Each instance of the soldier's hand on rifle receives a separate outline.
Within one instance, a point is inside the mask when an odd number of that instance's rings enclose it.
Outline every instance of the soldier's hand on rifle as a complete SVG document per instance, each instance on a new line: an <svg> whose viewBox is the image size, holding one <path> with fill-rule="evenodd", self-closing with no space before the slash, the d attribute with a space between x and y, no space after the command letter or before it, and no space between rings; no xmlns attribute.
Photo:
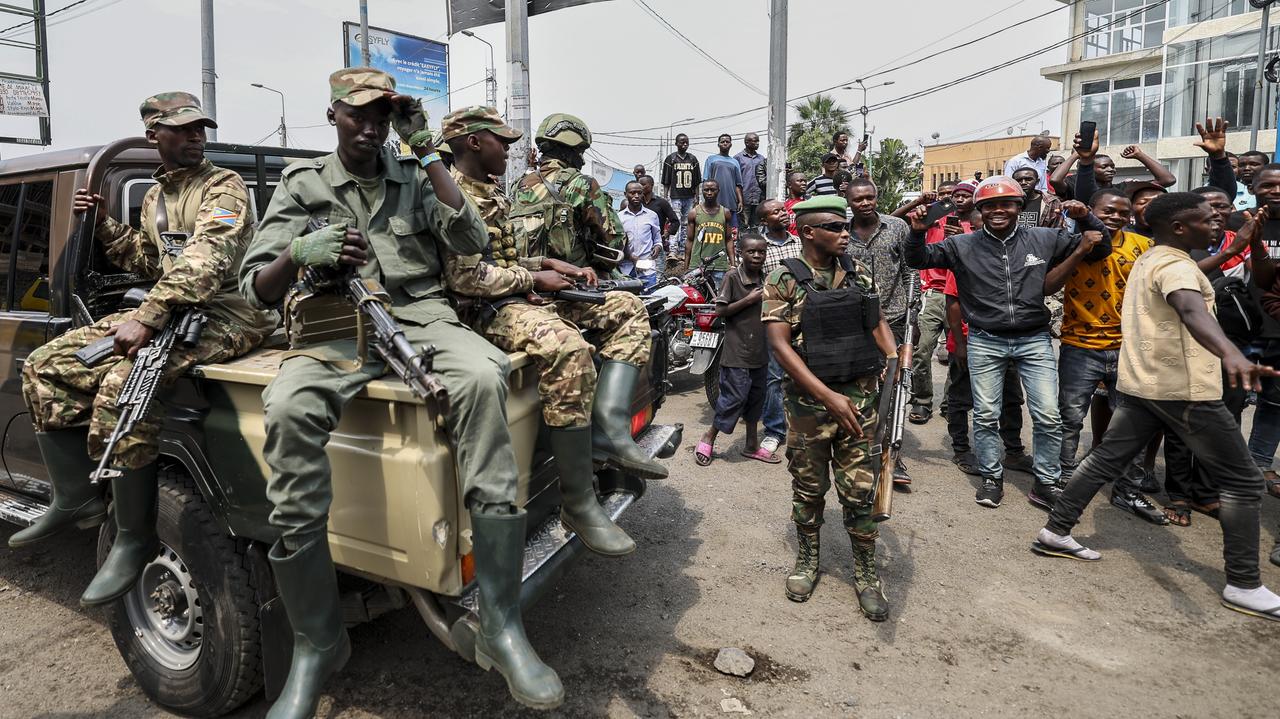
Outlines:
<svg viewBox="0 0 1280 719"><path fill-rule="evenodd" d="M837 422L840 427L855 437L860 438L865 435L859 420L859 412L849 397L835 392L829 392L829 396L823 399L823 404L827 410Z"/></svg>
<svg viewBox="0 0 1280 719"><path fill-rule="evenodd" d="M567 279L561 274L553 270L542 270L532 273L534 282L534 290L540 292L554 292L573 288L574 284Z"/></svg>
<svg viewBox="0 0 1280 719"><path fill-rule="evenodd" d="M76 215L80 215L96 207L106 207L106 200L100 194L92 194L85 188L76 189L73 205L73 211ZM95 226L102 224L106 218L106 212L98 212L95 216Z"/></svg>
<svg viewBox="0 0 1280 719"><path fill-rule="evenodd" d="M546 258L543 262L543 268L547 270L551 270L560 274L566 277L581 280L591 287L597 286L598 278L594 269L590 267L581 268L564 261L550 258Z"/></svg>
<svg viewBox="0 0 1280 719"><path fill-rule="evenodd" d="M347 228L343 225L327 225L327 226L293 239L290 245L290 256L295 265L299 267L314 266L329 267L337 264L342 254Z"/></svg>
<svg viewBox="0 0 1280 719"><path fill-rule="evenodd" d="M408 146L422 148L429 150L433 149L432 134L428 127L428 114L420 99L415 99L403 94L396 94L388 96L392 106L391 123L400 139Z"/></svg>
<svg viewBox="0 0 1280 719"><path fill-rule="evenodd" d="M114 336L114 350L115 354L132 358L136 357L138 351L149 343L156 331L136 320L129 320L111 328L106 332L110 336Z"/></svg>

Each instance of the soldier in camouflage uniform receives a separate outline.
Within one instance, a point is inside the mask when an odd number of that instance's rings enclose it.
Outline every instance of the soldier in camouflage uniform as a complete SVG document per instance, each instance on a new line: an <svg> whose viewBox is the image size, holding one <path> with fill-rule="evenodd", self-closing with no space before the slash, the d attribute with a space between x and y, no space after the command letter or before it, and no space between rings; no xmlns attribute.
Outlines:
<svg viewBox="0 0 1280 719"><path fill-rule="evenodd" d="M474 106L455 111L443 120L441 138L450 144L457 163L451 172L457 184L477 205L489 231L489 246L481 253L468 256L447 254L445 278L451 290L485 306L476 324L484 336L503 350L528 352L537 362L543 417L550 430L551 447L559 469L562 504L561 518L567 528L578 534L589 549L609 557L633 552L636 544L603 512L594 493L592 458L592 404L597 377L590 347L578 327L596 328L603 333L601 352L607 363L626 363L639 368L648 362L650 344L648 315L638 297L627 292L609 292L603 305L575 302L550 302L534 292L552 292L572 286L565 276L582 278L592 273L559 259L528 256L526 247L518 246L508 219L508 200L491 178L505 174L508 147L521 133L505 125L495 108ZM638 468L647 477L666 477L665 467L647 459L637 447L628 454L645 460ZM628 424L624 441L632 445Z"/></svg>
<svg viewBox="0 0 1280 719"><path fill-rule="evenodd" d="M784 380L788 468L793 478L792 520L796 524L798 549L794 572L786 579L785 594L794 601L806 602L815 587L819 566L819 532L832 470L838 498L843 508L844 524L852 542L855 565L854 582L862 612L875 622L887 618L888 606L875 564L875 546L879 528L871 518L875 477L869 455L871 439L875 431L880 378L872 374L830 387L814 376L802 360L805 344L800 325L806 290L784 265L773 271L765 282L762 317L773 353L787 375ZM854 262L852 272L846 272L836 260L845 252L849 241L843 197L827 196L796 204L794 210L803 248L801 258L814 276L814 285L828 290L856 286L868 291L875 289L871 275L863 265ZM888 357L897 352L892 332L881 314L879 326L872 333L876 346Z"/></svg>
<svg viewBox="0 0 1280 719"><path fill-rule="evenodd" d="M276 327L276 315L252 308L236 291L235 270L253 233L247 188L237 173L217 167L204 158L205 128L217 125L202 112L195 96L179 91L147 97L140 109L147 137L158 149L162 164L143 200L140 229L134 229L108 216L104 199L84 189L76 191L75 212L94 211L95 236L115 265L155 281L140 307L105 317L96 323L70 331L33 352L23 366L23 392L55 493L50 509L34 526L9 538L11 547L36 541L71 525L85 526L101 520L105 512L98 488L89 483L89 476L120 416L115 402L133 364L131 358L165 326L173 309L202 305L209 319L196 347L174 346L162 380L170 383L194 364L220 362L248 352ZM126 593L157 549L156 533L158 435L164 420L163 404L155 403L145 421L117 444L111 464L126 471L112 485L117 533L111 552L80 600L85 606L107 603ZM113 335L116 355L88 368L73 357L76 350Z"/></svg>
<svg viewBox="0 0 1280 719"><path fill-rule="evenodd" d="M519 182L512 211L513 227L518 236L523 236L533 255L546 255L582 267L592 266L606 272L613 272L623 257L625 233L608 196L595 179L581 172L584 162L583 154L592 142L590 131L580 118L557 112L544 119L537 132L536 145L540 155L537 170L528 174Z"/></svg>
<svg viewBox="0 0 1280 719"><path fill-rule="evenodd" d="M483 222L440 161L420 103L396 92L393 78L372 68L345 68L330 75L331 105L326 116L336 128L338 147L334 153L287 166L240 270L241 289L251 302L264 307L279 303L304 267L347 268L385 284L390 300L389 309L413 346L435 345L434 369L449 392L448 426L461 495L470 515L474 565L480 592L480 627L475 639L475 658L481 668L498 667L516 700L535 708L552 708L564 700L558 675L538 658L525 636L519 603L526 517L516 504L518 474L505 411L510 364L505 354L462 325L446 298L442 272L445 250L467 255L483 251L489 242ZM264 456L271 469L266 495L275 504L269 520L282 534L267 554L294 634L292 664L286 684L268 717L309 717L314 712L323 683L344 665L351 653L326 533L332 490L325 446L347 403L387 369L375 356L352 368L358 345L354 337L294 346L264 394L266 440ZM415 156L399 158L384 146L391 126Z"/></svg>

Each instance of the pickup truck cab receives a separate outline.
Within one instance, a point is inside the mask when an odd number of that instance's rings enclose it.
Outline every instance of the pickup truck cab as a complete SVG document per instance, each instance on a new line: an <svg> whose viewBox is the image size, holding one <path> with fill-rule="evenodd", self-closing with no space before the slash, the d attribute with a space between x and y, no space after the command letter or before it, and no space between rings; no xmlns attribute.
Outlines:
<svg viewBox="0 0 1280 719"><path fill-rule="evenodd" d="M277 535L268 522L261 392L274 376L285 344L279 331L263 347L232 362L197 366L162 395L168 418L162 435L158 532L163 546L134 589L110 608L110 628L121 654L143 691L163 707L188 715L219 716L242 705L263 691L272 699L287 675L292 633L278 600L266 551ZM350 625L412 605L437 639L469 661L478 624L469 528L450 449L435 407L416 398L397 376L390 375L372 383L350 403L329 445L334 497L328 530L332 555L339 569L345 615ZM21 365L30 352L68 329L89 323L117 309L126 291L147 282L110 264L93 239L91 228L71 211L75 189L85 186L106 197L110 215L137 227L142 199L160 159L143 138L131 138L100 147L49 153L0 162L0 351L4 384L0 386L0 519L26 526L41 516L49 501L49 484L21 394ZM583 549L580 541L561 527L555 465L546 447L533 362L525 354L513 353L508 402L509 427L520 470L519 501L529 513L522 602L528 608ZM651 363L633 401L633 434L653 456L670 457L680 442L682 428L652 423L666 393L666 339L655 330ZM279 148L210 144L205 155L216 164L242 173L253 199L255 217L264 211L287 161L322 154ZM598 468L598 488L605 510L616 519L644 492L645 481L614 469ZM98 562L103 560L115 533L110 517L99 529ZM659 299L648 304L654 316L662 311Z"/></svg>

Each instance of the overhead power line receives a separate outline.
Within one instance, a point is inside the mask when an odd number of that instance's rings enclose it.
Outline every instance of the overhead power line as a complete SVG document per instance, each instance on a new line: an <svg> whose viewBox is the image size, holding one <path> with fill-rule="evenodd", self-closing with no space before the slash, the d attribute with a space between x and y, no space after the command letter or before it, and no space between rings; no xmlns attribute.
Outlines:
<svg viewBox="0 0 1280 719"><path fill-rule="evenodd" d="M633 0L633 3L645 11L662 25L672 34L682 41L689 47L718 67L745 87L764 97L767 93L740 75L729 68L686 36L643 0Z"/></svg>

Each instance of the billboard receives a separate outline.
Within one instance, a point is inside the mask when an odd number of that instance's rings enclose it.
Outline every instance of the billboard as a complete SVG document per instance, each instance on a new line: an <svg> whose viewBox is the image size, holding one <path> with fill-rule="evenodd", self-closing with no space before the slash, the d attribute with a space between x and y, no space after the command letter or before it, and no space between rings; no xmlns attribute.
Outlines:
<svg viewBox="0 0 1280 719"><path fill-rule="evenodd" d="M591 160L591 176L595 178L600 185L602 190L612 198L612 202L615 207L619 206L625 196L625 186L636 178L631 171L617 168L602 162Z"/></svg>
<svg viewBox="0 0 1280 719"><path fill-rule="evenodd" d="M448 44L379 28L369 27L369 40L370 66L388 73L395 80L397 91L415 98L421 98L433 123L437 123L450 112ZM344 64L349 67L361 65L360 38L360 24L352 22L344 22Z"/></svg>
<svg viewBox="0 0 1280 719"><path fill-rule="evenodd" d="M466 29L505 21L506 0L448 0L449 20L449 35L454 34ZM600 1L602 0L528 0L528 15L532 16L552 11Z"/></svg>

